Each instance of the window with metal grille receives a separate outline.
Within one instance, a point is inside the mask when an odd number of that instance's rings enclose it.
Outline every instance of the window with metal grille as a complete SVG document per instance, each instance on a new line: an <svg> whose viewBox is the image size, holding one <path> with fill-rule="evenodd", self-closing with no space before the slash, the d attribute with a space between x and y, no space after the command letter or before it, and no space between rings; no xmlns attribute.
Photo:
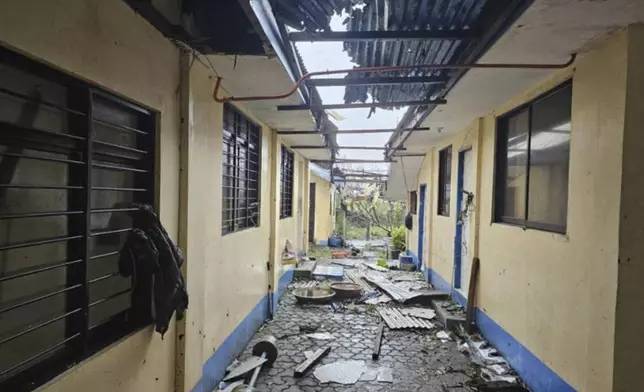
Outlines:
<svg viewBox="0 0 644 392"><path fill-rule="evenodd" d="M224 107L223 144L222 219L222 234L227 234L247 228L259 226L260 206L260 149L261 131L259 126L253 123L231 105L227 104Z"/></svg>
<svg viewBox="0 0 644 392"><path fill-rule="evenodd" d="M450 146L439 151L438 193L438 203L437 214L443 216L450 216L450 204L451 182L452 151L452 147Z"/></svg>
<svg viewBox="0 0 644 392"><path fill-rule="evenodd" d="M567 221L568 181L570 146L572 85L569 81L498 119L494 205L495 221L554 232L565 233Z"/></svg>
<svg viewBox="0 0 644 392"><path fill-rule="evenodd" d="M280 217L281 219L293 216L293 189L294 167L294 153L289 150L283 144L281 147L281 172L280 191L281 198L280 211Z"/></svg>
<svg viewBox="0 0 644 392"><path fill-rule="evenodd" d="M4 49L0 49L0 390L14 391L31 390L105 346L151 322L150 279L145 277L127 278L118 275L119 252L131 227L129 215L132 203L154 204L155 188L154 168L156 113L102 91L86 83Z"/></svg>

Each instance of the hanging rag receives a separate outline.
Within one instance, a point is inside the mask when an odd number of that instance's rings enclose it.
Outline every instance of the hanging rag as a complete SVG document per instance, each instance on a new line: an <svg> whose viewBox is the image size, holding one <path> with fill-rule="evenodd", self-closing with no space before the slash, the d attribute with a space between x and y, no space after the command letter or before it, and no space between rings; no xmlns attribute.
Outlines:
<svg viewBox="0 0 644 392"><path fill-rule="evenodd" d="M184 261L182 251L173 243L150 205L134 205L138 209L129 213L133 220L133 229L129 234L120 254L119 263L119 272L123 277L149 275L153 277L155 318L156 330L163 336L167 330L172 316L176 310L178 320L182 319L184 313L188 306L188 295L180 268Z"/></svg>

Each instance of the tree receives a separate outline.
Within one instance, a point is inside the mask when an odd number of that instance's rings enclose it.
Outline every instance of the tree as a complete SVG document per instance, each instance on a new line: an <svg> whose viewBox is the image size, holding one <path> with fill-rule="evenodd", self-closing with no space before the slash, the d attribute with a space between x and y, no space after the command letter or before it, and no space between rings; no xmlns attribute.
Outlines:
<svg viewBox="0 0 644 392"><path fill-rule="evenodd" d="M388 237L391 237L393 229L403 224L404 220L404 202L400 201L391 201L383 199L381 196L380 186L371 184L360 187L352 187L350 183L338 189L339 190L341 205L349 220L357 224L366 225L368 232L371 227L378 227L385 231Z"/></svg>

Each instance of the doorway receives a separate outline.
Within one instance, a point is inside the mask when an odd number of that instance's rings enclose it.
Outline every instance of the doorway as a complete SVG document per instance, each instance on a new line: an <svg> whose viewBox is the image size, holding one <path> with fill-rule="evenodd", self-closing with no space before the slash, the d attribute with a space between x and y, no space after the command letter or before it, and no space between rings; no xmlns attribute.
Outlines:
<svg viewBox="0 0 644 392"><path fill-rule="evenodd" d="M458 164L457 191L457 200L458 212L456 216L455 250L454 261L454 288L460 290L466 298L469 285L469 277L471 265L471 256L472 224L473 216L472 218L474 195L474 179L473 154L472 149L459 151Z"/></svg>
<svg viewBox="0 0 644 392"><path fill-rule="evenodd" d="M310 183L309 190L309 225L308 230L309 228L309 243L314 243L315 235L315 215L316 193L316 183Z"/></svg>

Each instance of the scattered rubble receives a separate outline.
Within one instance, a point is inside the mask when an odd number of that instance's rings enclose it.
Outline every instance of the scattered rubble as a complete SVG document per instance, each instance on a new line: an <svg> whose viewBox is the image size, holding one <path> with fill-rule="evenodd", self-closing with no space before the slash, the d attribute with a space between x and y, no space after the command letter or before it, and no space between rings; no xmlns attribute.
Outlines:
<svg viewBox="0 0 644 392"><path fill-rule="evenodd" d="M315 279L297 278L282 298L275 319L261 327L280 339L280 352L284 352L270 370L260 372L258 384L264 390L291 390L288 386L319 392L329 389L340 390L354 387L335 387L326 383L346 385L358 384L358 390L378 389L377 383L395 383L394 387L380 386L380 390L422 391L429 381L443 390L494 391L524 391L521 381L504 359L480 337L466 335L462 329L458 330L458 318L464 314L462 307L448 299L449 293L436 291L426 282L422 273L388 269L378 265L375 253L372 258L358 259L343 257L334 260L319 257L312 275ZM336 295L325 305L314 303L295 303L294 294L309 290L325 290L337 279L344 279L340 284L356 284L362 295L349 298Z"/></svg>

